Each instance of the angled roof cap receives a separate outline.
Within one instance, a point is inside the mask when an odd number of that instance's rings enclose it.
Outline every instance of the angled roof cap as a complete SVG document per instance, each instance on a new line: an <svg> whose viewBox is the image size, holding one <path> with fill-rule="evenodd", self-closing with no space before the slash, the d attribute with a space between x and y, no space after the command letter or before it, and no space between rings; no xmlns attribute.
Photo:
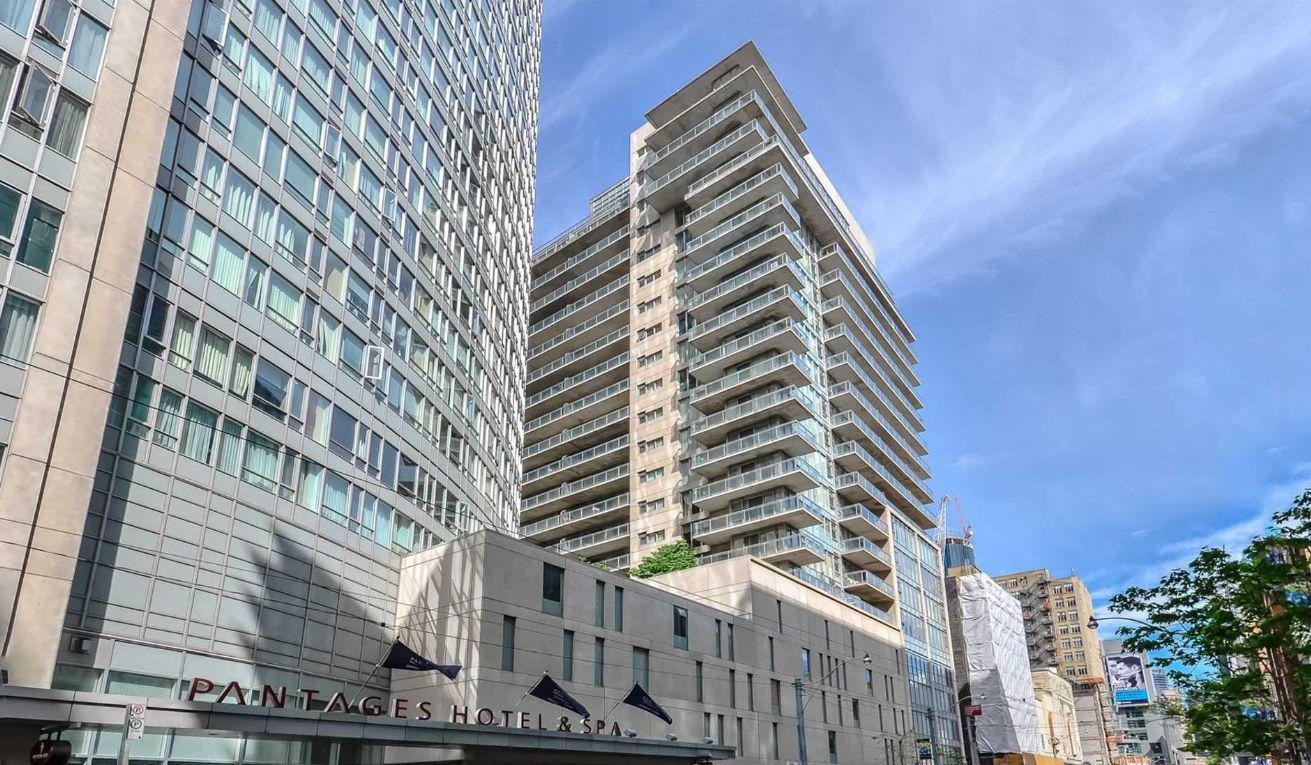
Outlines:
<svg viewBox="0 0 1311 765"><path fill-rule="evenodd" d="M645 116L652 125L658 127L678 116L692 103L697 101L712 91L718 79L736 67L745 69L754 66L784 112L784 116L798 134L807 129L799 113L784 91L754 42L749 40L732 53L711 67L675 93L647 112Z"/></svg>

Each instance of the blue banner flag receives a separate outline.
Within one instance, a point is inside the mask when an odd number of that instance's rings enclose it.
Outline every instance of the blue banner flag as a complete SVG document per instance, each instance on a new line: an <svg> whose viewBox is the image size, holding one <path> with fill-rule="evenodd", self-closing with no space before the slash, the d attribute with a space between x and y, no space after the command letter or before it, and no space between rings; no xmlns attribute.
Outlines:
<svg viewBox="0 0 1311 765"><path fill-rule="evenodd" d="M668 724L672 725L672 717L636 682L628 694L621 702L641 709L661 719Z"/></svg>
<svg viewBox="0 0 1311 765"><path fill-rule="evenodd" d="M392 645L387 655L382 661L381 666L391 669L401 669L420 672L431 671L439 672L452 680L456 679L461 668L460 664L444 665L428 660L411 649L398 639Z"/></svg>
<svg viewBox="0 0 1311 765"><path fill-rule="evenodd" d="M589 717L590 713L583 705L571 696L555 681L548 674L544 674L534 687L527 693L529 695L570 710L583 717Z"/></svg>

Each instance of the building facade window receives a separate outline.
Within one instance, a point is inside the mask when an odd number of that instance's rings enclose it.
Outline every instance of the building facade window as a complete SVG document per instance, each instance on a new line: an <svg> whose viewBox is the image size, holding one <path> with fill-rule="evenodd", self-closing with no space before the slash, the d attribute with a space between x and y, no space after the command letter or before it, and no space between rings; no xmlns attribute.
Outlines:
<svg viewBox="0 0 1311 765"><path fill-rule="evenodd" d="M543 567L543 575L541 607L544 613L557 616L563 615L564 569L544 562Z"/></svg>
<svg viewBox="0 0 1311 765"><path fill-rule="evenodd" d="M515 663L516 618L507 615L503 617L503 621L501 661L501 670L514 672Z"/></svg>

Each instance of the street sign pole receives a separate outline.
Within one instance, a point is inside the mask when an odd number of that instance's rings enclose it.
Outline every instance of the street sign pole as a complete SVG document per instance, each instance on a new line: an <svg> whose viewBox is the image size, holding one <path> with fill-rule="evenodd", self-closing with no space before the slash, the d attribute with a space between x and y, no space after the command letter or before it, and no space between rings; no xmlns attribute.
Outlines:
<svg viewBox="0 0 1311 765"><path fill-rule="evenodd" d="M146 709L146 702L132 702L126 706L123 726L120 739L120 744L117 761L117 765L129 765L129 755L132 743L142 737L144 730L144 724Z"/></svg>

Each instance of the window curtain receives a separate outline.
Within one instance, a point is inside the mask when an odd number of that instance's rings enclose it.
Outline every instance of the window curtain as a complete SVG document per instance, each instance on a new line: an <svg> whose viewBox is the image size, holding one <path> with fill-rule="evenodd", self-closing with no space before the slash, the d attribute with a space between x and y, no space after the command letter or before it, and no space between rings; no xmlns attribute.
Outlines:
<svg viewBox="0 0 1311 765"><path fill-rule="evenodd" d="M347 510L349 485L346 481L335 473L328 471L323 494L322 515L338 523L344 523Z"/></svg>
<svg viewBox="0 0 1311 765"><path fill-rule="evenodd" d="M11 292L6 297L3 308L0 312L0 361L10 364L25 365L28 360L40 305Z"/></svg>
<svg viewBox="0 0 1311 765"><path fill-rule="evenodd" d="M191 242L188 249L189 255L188 261L191 266L202 272L207 272L210 266L214 242L214 228L209 222L199 217L194 217L191 234Z"/></svg>
<svg viewBox="0 0 1311 765"><path fill-rule="evenodd" d="M80 146L87 112L87 105L66 94L61 94L55 106L46 138L47 145L54 151L68 158L74 158Z"/></svg>
<svg viewBox="0 0 1311 765"><path fill-rule="evenodd" d="M240 397L244 398L249 394L252 375L253 356L249 351L238 350L232 372L231 391Z"/></svg>
<svg viewBox="0 0 1311 765"><path fill-rule="evenodd" d="M248 259L246 264L245 283L243 293L243 298L246 303L256 309L262 309L265 278L267 273L267 266L252 255Z"/></svg>
<svg viewBox="0 0 1311 765"><path fill-rule="evenodd" d="M212 275L213 282L236 295L240 289L244 259L244 252L238 247L236 243L225 235L220 235L215 252Z"/></svg>
<svg viewBox="0 0 1311 765"><path fill-rule="evenodd" d="M48 272L57 240L59 228L62 218L62 213L36 200L32 200L28 212L24 234L17 257L18 261L44 272Z"/></svg>
<svg viewBox="0 0 1311 765"><path fill-rule="evenodd" d="M245 467L242 477L246 482L272 492L276 487L276 481L278 462L278 453L276 443L255 433L251 433L246 445L245 460Z"/></svg>
<svg viewBox="0 0 1311 765"><path fill-rule="evenodd" d="M229 419L225 419L222 426L222 440L219 453L217 466L219 470L230 475L237 475L241 451L242 428L240 424Z"/></svg>
<svg viewBox="0 0 1311 765"><path fill-rule="evenodd" d="M297 494L297 505L316 512L319 506L320 493L323 482L323 466L304 460L302 464L302 472Z"/></svg>
<svg viewBox="0 0 1311 765"><path fill-rule="evenodd" d="M188 403L182 448L182 452L185 456L202 463L209 464L211 457L218 416L215 412L193 402Z"/></svg>
<svg viewBox="0 0 1311 765"><path fill-rule="evenodd" d="M275 273L271 279L268 305L270 318L280 326L290 332L295 333L300 306L300 294L295 288Z"/></svg>
<svg viewBox="0 0 1311 765"><path fill-rule="evenodd" d="M227 178L224 199L224 211L248 228L252 226L252 221L255 197L254 187L249 180L234 170Z"/></svg>
<svg viewBox="0 0 1311 765"><path fill-rule="evenodd" d="M27 33L28 27L36 0L6 0L0 3L0 23L16 31L21 35Z"/></svg>
<svg viewBox="0 0 1311 765"><path fill-rule="evenodd" d="M192 362L195 340L196 320L189 316L179 313L175 319L171 343L169 360L172 365L185 370Z"/></svg>
<svg viewBox="0 0 1311 765"><path fill-rule="evenodd" d="M180 417L183 398L178 393L164 387L160 394L156 424L155 443L165 448L175 449L178 442L178 434L181 422Z"/></svg>
<svg viewBox="0 0 1311 765"><path fill-rule="evenodd" d="M85 13L80 16L70 49L68 62L71 67L93 79L97 78L108 30Z"/></svg>
<svg viewBox="0 0 1311 765"><path fill-rule="evenodd" d="M230 340L207 329L202 332L201 346L196 369L197 373L217 384L221 385L225 379Z"/></svg>
<svg viewBox="0 0 1311 765"><path fill-rule="evenodd" d="M259 98L267 104L272 104L274 76L273 68L267 58L252 48L249 52L245 73L245 83Z"/></svg>

